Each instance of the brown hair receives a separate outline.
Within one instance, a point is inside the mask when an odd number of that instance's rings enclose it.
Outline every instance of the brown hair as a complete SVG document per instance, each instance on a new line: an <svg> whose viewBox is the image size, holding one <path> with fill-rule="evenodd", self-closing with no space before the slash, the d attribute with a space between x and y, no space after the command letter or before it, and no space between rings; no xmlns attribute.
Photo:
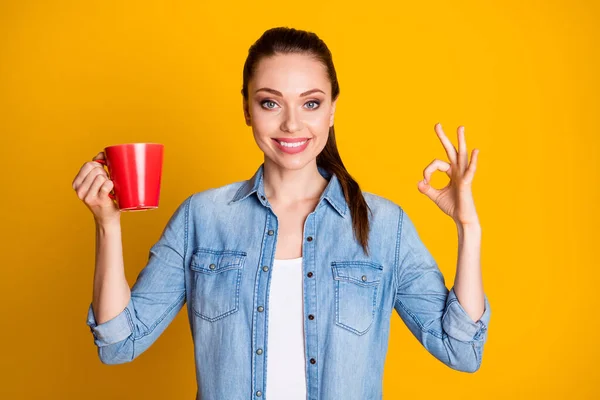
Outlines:
<svg viewBox="0 0 600 400"><path fill-rule="evenodd" d="M242 94L245 100L248 101L248 83L253 74L258 63L263 58L273 56L277 54L287 54L294 53L311 55L325 66L332 86L332 102L338 97L340 90L335 69L333 64L331 52L323 41L315 33L284 27L275 27L264 32L262 36L250 47L243 71L243 83ZM317 157L317 165L336 175L342 187L345 198L350 210L355 237L361 245L365 254L369 255L368 244L368 238L370 229L368 214L370 210L363 196L358 183L352 177L345 168L338 151L335 138L334 126L330 126L327 143L322 152Z"/></svg>

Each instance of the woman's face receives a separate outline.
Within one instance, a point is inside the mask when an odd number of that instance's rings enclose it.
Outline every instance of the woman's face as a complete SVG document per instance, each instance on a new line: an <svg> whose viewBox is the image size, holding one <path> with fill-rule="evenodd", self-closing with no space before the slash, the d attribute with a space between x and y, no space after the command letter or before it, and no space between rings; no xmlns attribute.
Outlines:
<svg viewBox="0 0 600 400"><path fill-rule="evenodd" d="M324 65L310 56L297 54L289 54L263 58L258 64L254 75L248 84L248 101L244 101L244 112L247 126L252 126L254 139L267 158L283 168L298 169L313 161L326 145L330 128L334 121L335 101L331 102L331 85ZM299 143L300 147L292 147L294 143Z"/></svg>

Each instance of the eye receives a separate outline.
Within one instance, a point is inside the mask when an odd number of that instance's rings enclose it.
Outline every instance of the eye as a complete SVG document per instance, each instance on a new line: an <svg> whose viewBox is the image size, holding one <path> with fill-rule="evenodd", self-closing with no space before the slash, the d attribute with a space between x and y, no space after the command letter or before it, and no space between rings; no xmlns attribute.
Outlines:
<svg viewBox="0 0 600 400"><path fill-rule="evenodd" d="M274 101L270 100L266 99L268 100L264 100L260 103L261 105L262 106L267 109L272 109L275 107L268 107L270 106L265 107L265 104L277 105L276 104Z"/></svg>
<svg viewBox="0 0 600 400"><path fill-rule="evenodd" d="M310 109L315 109L319 107L320 103L319 101L310 101L305 104L311 104L311 103L315 105L312 107L307 107Z"/></svg>

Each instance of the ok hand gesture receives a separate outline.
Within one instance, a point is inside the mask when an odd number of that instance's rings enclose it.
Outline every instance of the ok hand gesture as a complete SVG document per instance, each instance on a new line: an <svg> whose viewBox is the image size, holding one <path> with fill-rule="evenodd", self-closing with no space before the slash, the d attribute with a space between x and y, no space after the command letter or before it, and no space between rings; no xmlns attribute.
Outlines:
<svg viewBox="0 0 600 400"><path fill-rule="evenodd" d="M434 128L445 150L450 162L434 159L423 171L424 180L418 183L418 190L432 200L441 210L452 218L459 225L479 224L472 194L471 187L477 163L478 149L473 150L471 156L471 162L469 163L463 125L457 128L458 140L458 151L444 133L441 124L437 123ZM445 172L450 178L448 185L440 189L436 189L429 184L432 174L437 170Z"/></svg>

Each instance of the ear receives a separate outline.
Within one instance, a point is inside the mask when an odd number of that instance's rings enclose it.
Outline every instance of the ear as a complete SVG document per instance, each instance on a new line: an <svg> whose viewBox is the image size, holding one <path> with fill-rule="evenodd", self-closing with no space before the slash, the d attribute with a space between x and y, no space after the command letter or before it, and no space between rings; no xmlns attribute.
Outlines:
<svg viewBox="0 0 600 400"><path fill-rule="evenodd" d="M334 117L337 101L339 97L339 96L333 101L330 115L330 119L329 126L332 127L334 123Z"/></svg>
<svg viewBox="0 0 600 400"><path fill-rule="evenodd" d="M247 126L251 126L251 119L249 111L248 103L243 97L243 109L245 120L245 122Z"/></svg>

